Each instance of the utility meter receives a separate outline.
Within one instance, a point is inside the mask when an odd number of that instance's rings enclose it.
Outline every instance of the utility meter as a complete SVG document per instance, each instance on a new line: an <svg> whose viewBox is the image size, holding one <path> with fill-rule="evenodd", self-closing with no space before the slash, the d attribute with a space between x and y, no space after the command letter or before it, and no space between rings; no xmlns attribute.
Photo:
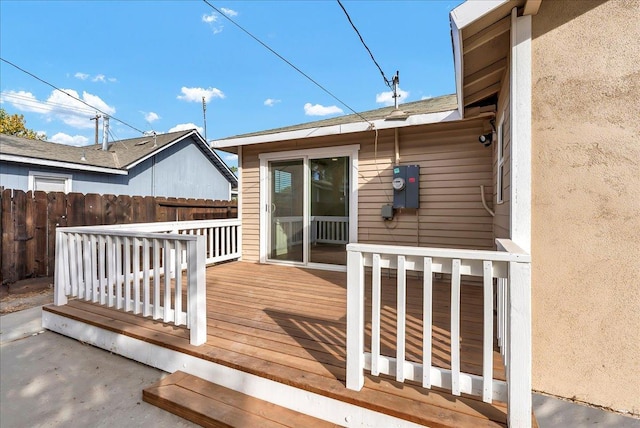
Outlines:
<svg viewBox="0 0 640 428"><path fill-rule="evenodd" d="M393 168L393 177L392 186L394 190L393 208L399 209L402 208L410 208L415 209L419 208L419 165L398 165Z"/></svg>
<svg viewBox="0 0 640 428"><path fill-rule="evenodd" d="M393 189L397 191L403 190L405 186L405 179L402 177L395 177L392 182Z"/></svg>

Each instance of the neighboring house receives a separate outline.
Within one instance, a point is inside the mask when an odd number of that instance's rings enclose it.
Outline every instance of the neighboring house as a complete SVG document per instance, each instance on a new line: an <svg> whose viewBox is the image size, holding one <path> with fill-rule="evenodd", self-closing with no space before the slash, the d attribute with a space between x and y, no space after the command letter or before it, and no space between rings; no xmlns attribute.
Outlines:
<svg viewBox="0 0 640 428"><path fill-rule="evenodd" d="M345 246L348 242L493 250L495 238L509 238L532 255L532 354L521 358L525 367L532 358L532 389L625 412L640 414L640 224L640 103L640 45L640 3L620 1L467 1L451 12L451 19L457 94L401 105L394 116L390 108L214 141L215 148L237 152L239 159L239 215L242 221L242 260L338 269L346 265ZM407 165L419 165L419 176L405 176L407 190L412 179L418 178L419 209L396 209L391 220L388 205L400 206L391 180ZM494 143L488 147L479 142L479 136L488 134Z"/></svg>
<svg viewBox="0 0 640 428"><path fill-rule="evenodd" d="M150 196L230 200L233 187L237 186L237 180L235 176L220 158L207 144L197 131L189 130L116 141L108 144L107 151L100 145L76 147L0 134L0 186L13 189L73 192L141 196Z"/></svg>

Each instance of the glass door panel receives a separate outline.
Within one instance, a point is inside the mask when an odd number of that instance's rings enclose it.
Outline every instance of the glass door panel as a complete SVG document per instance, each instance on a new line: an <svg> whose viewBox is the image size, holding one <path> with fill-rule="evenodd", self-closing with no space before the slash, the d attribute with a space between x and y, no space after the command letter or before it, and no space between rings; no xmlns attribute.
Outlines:
<svg viewBox="0 0 640 428"><path fill-rule="evenodd" d="M310 186L309 199L310 204L309 225L309 262L339 265L346 265L346 245L349 241L349 178L350 164L349 157L334 157L330 158L309 159Z"/></svg>
<svg viewBox="0 0 640 428"><path fill-rule="evenodd" d="M269 209L270 239L269 258L274 260L304 262L303 246L304 220L304 162L302 158L294 160L275 161L269 162L270 188L270 205Z"/></svg>

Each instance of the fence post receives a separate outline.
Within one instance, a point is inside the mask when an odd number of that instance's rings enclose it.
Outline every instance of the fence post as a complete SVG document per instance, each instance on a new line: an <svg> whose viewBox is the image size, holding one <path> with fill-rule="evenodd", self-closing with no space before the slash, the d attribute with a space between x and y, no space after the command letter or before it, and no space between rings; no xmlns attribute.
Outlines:
<svg viewBox="0 0 640 428"><path fill-rule="evenodd" d="M188 276L189 310L190 324L190 344L197 346L205 344L207 339L206 312L206 267L205 260L206 256L205 251L205 236L197 235L195 241L188 241Z"/></svg>
<svg viewBox="0 0 640 428"><path fill-rule="evenodd" d="M347 248L347 359L346 388L358 391L362 389L364 385L364 268L364 262L362 253L358 251L352 251Z"/></svg>
<svg viewBox="0 0 640 428"><path fill-rule="evenodd" d="M508 427L531 427L532 409L531 378L531 271L529 263L509 262L509 279L507 291L507 327L508 331L507 350L508 422Z"/></svg>
<svg viewBox="0 0 640 428"><path fill-rule="evenodd" d="M66 238L62 231L56 229L55 257L54 297L54 305L59 306L67 304L67 297L66 292L67 282L65 276L65 269L63 265L63 259L62 261L63 254L67 249L62 240Z"/></svg>

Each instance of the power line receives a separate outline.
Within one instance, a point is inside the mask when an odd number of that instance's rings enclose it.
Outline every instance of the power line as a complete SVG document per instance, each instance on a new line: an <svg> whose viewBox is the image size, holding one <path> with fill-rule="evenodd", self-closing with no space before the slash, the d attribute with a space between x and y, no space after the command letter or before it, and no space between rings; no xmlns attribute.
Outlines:
<svg viewBox="0 0 640 428"><path fill-rule="evenodd" d="M48 100L44 101L39 100L15 93L2 92L2 97L9 100L12 104L17 105L34 108L44 108L44 106L50 106L52 109L57 108L65 112L71 112L81 114L93 114L96 112L79 106L65 105L65 104L53 102Z"/></svg>
<svg viewBox="0 0 640 428"><path fill-rule="evenodd" d="M390 88L392 87L392 81L387 78L384 73L371 51L365 42L359 31L353 22L347 11L340 0L337 0L337 2L343 11L352 27L358 36L361 42L369 54L372 60L380 72L384 80L386 85Z"/></svg>
<svg viewBox="0 0 640 428"><path fill-rule="evenodd" d="M50 83L37 76L30 72L7 60L0 57L0 60L10 65L28 75L62 93L86 105L92 109L103 114L103 115L107 115L112 119L142 134L145 132L133 126L122 120L112 116L109 114L89 104L83 100L74 96Z"/></svg>
<svg viewBox="0 0 640 428"><path fill-rule="evenodd" d="M208 0L202 0L206 4L219 14L225 18L242 31L276 56L314 84L337 101L364 121L370 124L372 123L344 102L331 92L303 71L266 44L217 8L211 4Z"/></svg>

